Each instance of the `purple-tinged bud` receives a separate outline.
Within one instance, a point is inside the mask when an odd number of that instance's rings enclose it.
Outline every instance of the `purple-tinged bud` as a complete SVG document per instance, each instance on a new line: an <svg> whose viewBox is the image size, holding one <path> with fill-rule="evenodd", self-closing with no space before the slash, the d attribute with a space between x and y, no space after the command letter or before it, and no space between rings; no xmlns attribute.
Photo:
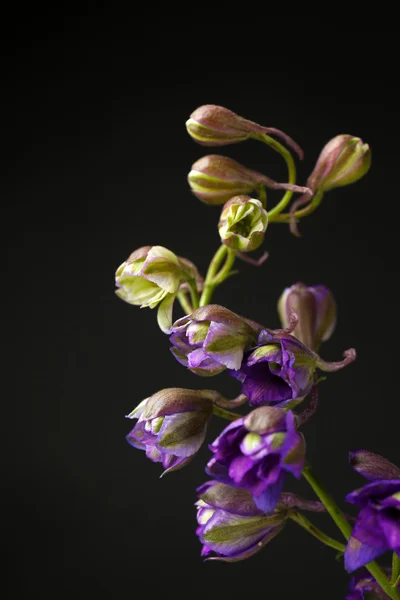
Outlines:
<svg viewBox="0 0 400 600"><path fill-rule="evenodd" d="M371 151L369 145L364 143L360 138L355 137L346 134L337 136L328 142L321 152L314 169L312 173L308 179L307 184L314 192L326 192L335 188L345 186L355 182L364 176L368 171L371 165Z"/></svg>
<svg viewBox="0 0 400 600"><path fill-rule="evenodd" d="M176 470L186 465L201 446L204 440L208 423L212 413L215 394L212 390L190 390L178 388L169 388L160 391L140 403L127 417L131 419L138 419L137 424L126 438L129 444L136 448L146 451L146 456L154 462L161 462L166 472Z"/></svg>
<svg viewBox="0 0 400 600"><path fill-rule="evenodd" d="M187 131L195 141L201 145L208 146L220 146L240 142L246 140L253 134L261 134L265 133L265 128L253 122L243 118L231 111L223 107L214 105L204 105L194 110L186 124Z"/></svg>
<svg viewBox="0 0 400 600"><path fill-rule="evenodd" d="M210 376L218 374L227 368L235 370L240 368L244 353L256 343L258 333L261 328L254 323L243 318L222 306L216 305L207 305L180 319L174 323L171 329L172 333L170 340L173 344L171 351L177 360L195 374L203 376Z"/></svg>
<svg viewBox="0 0 400 600"><path fill-rule="evenodd" d="M287 473L292 473L295 477L300 478L304 465L305 455L305 442L303 436L296 431L293 412L274 407L262 407L254 410L246 416L230 423L210 447L214 455L207 465L207 473L215 479L231 486L246 489L252 494L256 506L265 513L273 512L278 503Z"/></svg>
<svg viewBox="0 0 400 600"><path fill-rule="evenodd" d="M223 107L215 105L204 105L194 110L186 124L187 131L196 142L204 146L221 146L241 142L251 137L257 138L263 135L274 135L281 138L287 145L295 150L302 159L303 153L300 147L286 134L279 129L268 127L264 127L256 123L246 119Z"/></svg>
<svg viewBox="0 0 400 600"><path fill-rule="evenodd" d="M386 593L382 589L374 578L366 569L363 569L353 577L350 583L349 592L345 600L390 600ZM390 573L387 571L388 578L390 578ZM400 583L397 589L400 589Z"/></svg>
<svg viewBox="0 0 400 600"><path fill-rule="evenodd" d="M277 506L273 514L265 515L256 505L251 495L247 490L234 488L216 481L209 481L198 489L199 499L196 503L198 525L197 534L203 546L202 551L202 556L207 556L214 553L210 560L221 560L227 562L236 562L250 557L259 551L281 531L285 523L287 510L285 506Z"/></svg>
<svg viewBox="0 0 400 600"><path fill-rule="evenodd" d="M351 467L367 479L371 481L379 480L400 479L400 468L394 465L385 458L381 456L365 450L360 450L349 453L349 460Z"/></svg>
<svg viewBox="0 0 400 600"><path fill-rule="evenodd" d="M274 189L290 190L295 192L304 193L308 189L306 188L289 184L284 184L276 182L262 174L247 168L232 159L218 155L207 155L194 163L188 177L188 181L192 191L197 198L209 205L219 205L223 204L235 196L248 194L262 185Z"/></svg>
<svg viewBox="0 0 400 600"><path fill-rule="evenodd" d="M268 213L263 207L261 201L245 196L236 196L230 200L224 205L219 222L219 233L223 244L236 251L245 252L249 252L258 248L263 242L268 223Z"/></svg>
<svg viewBox="0 0 400 600"><path fill-rule="evenodd" d="M284 328L288 327L293 312L297 314L298 320L297 324L292 334L310 349L316 351L319 347L322 341L328 340L335 328L336 322L336 305L335 300L330 290L323 285L307 286L300 282L285 289L278 302L278 310L281 322Z"/></svg>

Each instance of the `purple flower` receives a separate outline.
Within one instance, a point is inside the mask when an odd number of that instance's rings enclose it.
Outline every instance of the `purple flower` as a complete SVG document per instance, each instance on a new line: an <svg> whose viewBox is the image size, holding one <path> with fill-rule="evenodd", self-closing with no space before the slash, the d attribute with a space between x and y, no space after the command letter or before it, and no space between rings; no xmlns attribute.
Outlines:
<svg viewBox="0 0 400 600"><path fill-rule="evenodd" d="M198 489L199 499L196 503L198 525L197 534L203 545L201 556L207 556L213 552L217 555L210 559L233 562L249 558L261 549L282 530L285 522L285 514L287 510L285 506L280 507L271 515L265 515L256 505L250 493L246 490L239 490L215 481L211 481L206 483Z"/></svg>
<svg viewBox="0 0 400 600"><path fill-rule="evenodd" d="M364 451L350 453L350 460L357 470L374 481L347 495L347 501L362 507L360 511L345 553L345 566L347 571L351 572L373 560L388 550L392 550L400 557L400 470L380 456Z"/></svg>
<svg viewBox="0 0 400 600"><path fill-rule="evenodd" d="M331 292L327 287L322 285L308 286L300 282L284 290L278 302L278 309L282 325L285 329L289 325L293 311L298 315L298 322L292 334L309 348L316 351L321 343L329 338L334 330L336 323L336 305L335 300Z"/></svg>
<svg viewBox="0 0 400 600"><path fill-rule="evenodd" d="M375 580L369 573L369 572L363 569L350 581L349 593L346 597L346 600L389 600L389 598Z"/></svg>
<svg viewBox="0 0 400 600"><path fill-rule="evenodd" d="M139 420L127 437L128 443L134 447L146 451L146 455L154 462L161 462L166 472L176 470L186 465L201 446L205 437L207 425L212 413L214 392L210 390L190 390L178 388L169 388L160 391L140 403L127 417Z"/></svg>
<svg viewBox="0 0 400 600"><path fill-rule="evenodd" d="M226 369L239 369L243 359L244 352L256 344L257 340L257 335L261 328L251 321L242 318L231 311L219 305L207 305L180 319L174 323L171 329L173 333L170 338L173 345L171 351L177 360L197 375L208 376L216 375Z"/></svg>
<svg viewBox="0 0 400 600"><path fill-rule="evenodd" d="M304 464L305 454L305 442L303 436L296 431L293 412L286 412L279 408L273 407L262 407L254 410L246 416L231 423L214 442L209 448L216 454L208 463L206 471L210 476L219 481L235 487L247 489L252 495L256 506L265 513L270 513L275 509L283 488L285 477L288 472L300 478Z"/></svg>
<svg viewBox="0 0 400 600"><path fill-rule="evenodd" d="M247 354L240 369L236 372L231 370L230 374L243 382L242 391L249 399L251 405L256 406L266 404L281 406L289 405L294 406L305 398L313 386L318 357L298 340L291 335L283 333L277 334L263 330L259 336L258 341L259 345Z"/></svg>

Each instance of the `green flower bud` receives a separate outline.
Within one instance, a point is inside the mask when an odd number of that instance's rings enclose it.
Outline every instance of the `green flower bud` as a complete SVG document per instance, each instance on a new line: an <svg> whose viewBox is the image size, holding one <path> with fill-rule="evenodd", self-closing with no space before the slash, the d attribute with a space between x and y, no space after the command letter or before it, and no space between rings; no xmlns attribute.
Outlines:
<svg viewBox="0 0 400 600"><path fill-rule="evenodd" d="M327 143L321 152L314 169L306 184L314 191L326 192L335 188L344 186L355 182L364 176L368 171L371 165L371 151L369 145L364 143L360 138L349 135L338 135Z"/></svg>
<svg viewBox="0 0 400 600"><path fill-rule="evenodd" d="M219 224L219 232L222 242L229 247L237 251L245 252L249 252L259 247L263 241L268 222L268 216L267 212L263 207L260 201L246 196L236 196L226 203L222 211Z"/></svg>
<svg viewBox="0 0 400 600"><path fill-rule="evenodd" d="M190 261L178 257L171 251L161 246L145 246L134 251L130 256L116 271L116 294L127 303L153 309L158 306L158 323L163 332L168 333L172 322L172 311L175 298L180 286L185 287L187 280L194 280L199 287L201 279L195 267Z"/></svg>
<svg viewBox="0 0 400 600"><path fill-rule="evenodd" d="M208 155L194 163L188 177L188 181L192 191L196 197L205 203L211 205L218 205L223 204L235 196L240 195L247 194L263 185L269 188L274 189L290 190L296 192L305 193L309 189L304 187L296 186L291 184L279 183L262 174L247 168L232 159L218 155Z"/></svg>
<svg viewBox="0 0 400 600"><path fill-rule="evenodd" d="M265 133L265 128L253 122L246 120L233 112L223 107L214 105L203 105L195 110L190 117L186 124L187 131L195 141L201 145L208 146L217 146L226 145L243 141L252 135Z"/></svg>

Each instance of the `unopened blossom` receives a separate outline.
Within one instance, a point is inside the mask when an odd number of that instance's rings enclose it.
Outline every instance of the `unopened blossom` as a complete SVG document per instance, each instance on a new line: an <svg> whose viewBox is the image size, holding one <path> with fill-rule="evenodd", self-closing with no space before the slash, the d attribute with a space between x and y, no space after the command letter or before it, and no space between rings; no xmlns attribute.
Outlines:
<svg viewBox="0 0 400 600"><path fill-rule="evenodd" d="M369 145L364 143L360 138L345 134L336 136L327 143L320 154L314 169L307 181L307 185L314 191L326 192L335 188L351 184L363 177L368 171L371 165L371 151Z"/></svg>
<svg viewBox="0 0 400 600"><path fill-rule="evenodd" d="M176 321L171 328L172 334L170 338L172 345L171 350L176 359L193 372L199 375L206 376L215 375L227 369L239 369L242 363L244 352L256 344L259 326L241 317L224 307L217 305L208 305L196 310L191 314Z"/></svg>
<svg viewBox="0 0 400 600"><path fill-rule="evenodd" d="M389 600L389 596L387 596L380 586L367 570L363 569L352 578L349 588L349 593L346 597L346 600ZM400 584L398 588L400 590Z"/></svg>
<svg viewBox="0 0 400 600"><path fill-rule="evenodd" d="M209 481L198 489L199 500L196 502L198 527L197 534L203 546L201 554L208 557L213 554L212 559L218 559L227 562L236 562L250 557L259 551L281 531L285 523L287 509L285 505L277 507L273 514L267 515L257 507L251 495L247 490L234 488L217 481Z"/></svg>
<svg viewBox="0 0 400 600"><path fill-rule="evenodd" d="M115 279L117 288L116 293L121 299L130 304L153 309L158 306L158 322L160 327L165 333L169 333L169 328L171 324L173 303L179 288L188 280L192 280L197 284L199 280L199 275L194 265L189 261L176 255L168 249L161 246L145 246L134 251L125 262L120 265L116 272Z"/></svg>
<svg viewBox="0 0 400 600"><path fill-rule="evenodd" d="M259 200L243 195L234 197L225 204L222 211L218 227L222 243L234 250L242 252L249 252L258 248L263 242L268 223L268 214Z"/></svg>
<svg viewBox="0 0 400 600"><path fill-rule="evenodd" d="M228 425L210 447L214 455L207 465L207 473L214 479L234 487L247 489L251 494L257 507L265 513L270 513L275 509L282 491L286 476L289 473L300 479L305 459L305 444L303 436L296 431L293 412L274 407L261 407L254 410L246 416L238 419Z"/></svg>
<svg viewBox="0 0 400 600"><path fill-rule="evenodd" d="M255 190L259 191L261 186L277 190L289 190L303 194L307 192L307 188L285 183L279 183L260 173L245 167L239 163L230 158L219 155L208 155L203 157L194 163L188 176L188 181L194 195L203 202L209 205L219 205L223 204L235 196L246 195Z"/></svg>
<svg viewBox="0 0 400 600"><path fill-rule="evenodd" d="M311 350L317 350L322 342L327 340L332 334L336 325L336 303L332 293L326 286L322 285L307 286L303 283L299 282L290 287L286 288L279 299L278 306L278 311L282 325L285 329L289 326L291 315L295 312L298 318L298 322L292 334Z"/></svg>
<svg viewBox="0 0 400 600"><path fill-rule="evenodd" d="M400 469L382 457L363 451L350 454L350 463L356 465L357 471L365 474L372 482L351 493L347 497L347 501L360 507L360 511L345 553L345 566L347 571L351 572L374 560L388 550L394 551L400 558Z"/></svg>
<svg viewBox="0 0 400 600"><path fill-rule="evenodd" d="M127 417L138 420L136 425L127 436L128 443L134 447L145 451L147 457L154 462L161 462L166 472L180 469L187 464L202 445L205 437L208 422L212 414L213 400L215 393L211 390L191 390L179 388L167 388L142 401Z"/></svg>
<svg viewBox="0 0 400 600"><path fill-rule="evenodd" d="M278 129L270 127L265 127L244 118L224 107L216 105L203 105L196 109L191 115L186 124L186 128L191 137L199 144L205 146L221 146L241 142L251 137L256 138L265 134L280 137L286 144L294 149L302 159L303 153L300 147L286 134Z"/></svg>

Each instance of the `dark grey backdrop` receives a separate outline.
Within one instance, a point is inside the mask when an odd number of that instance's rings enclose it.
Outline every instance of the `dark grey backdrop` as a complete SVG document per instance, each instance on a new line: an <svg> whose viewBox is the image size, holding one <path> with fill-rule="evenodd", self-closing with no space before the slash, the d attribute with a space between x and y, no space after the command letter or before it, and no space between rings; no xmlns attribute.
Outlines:
<svg viewBox="0 0 400 600"><path fill-rule="evenodd" d="M260 270L239 262L240 276L231 279L215 294L215 300L272 327L277 326L276 302L283 288L298 280L329 285L337 298L340 319L334 336L322 349L325 359L338 360L344 348L357 347L358 362L321 384L320 412L306 427L309 460L339 500L362 481L347 465L347 450L364 447L383 454L400 465L398 430L399 402L397 386L398 308L397 276L399 124L389 33L381 32L383 45L358 44L364 32L322 37L308 56L294 31L281 54L279 30L262 45L242 38L215 49L206 31L183 32L169 23L135 20L123 26L123 15L95 14L16 16L6 23L18 33L5 52L5 131L15 109L16 123L5 135L4 239L8 238L7 300L5 345L10 364L4 377L12 383L5 397L4 507L4 559L8 565L9 597L114 598L140 593L139 581L155 596L168 584L180 598L197 592L254 593L279 599L296 597L338 599L345 596L347 579L333 552L291 525L263 551L247 562L232 565L202 562L195 532L195 488L205 480L203 466L210 452L205 447L188 468L159 480L160 468L124 442L131 425L124 417L139 401L164 386L207 387L211 384L187 372L169 355L168 340L156 327L155 312L126 305L114 296L113 272L135 247L159 243L192 260L204 271L219 241L215 225L220 210L204 206L190 194L185 178L193 162L209 151L192 143L183 124L193 110L203 103L219 103L253 120L285 130L305 148L305 159L299 167L299 182L305 182L323 145L338 132L359 135L373 147L373 168L361 183L327 194L319 211L301 225L302 239L294 239L284 225L270 226L265 243L271 257ZM283 161L265 146L250 142L217 150L281 181L286 176ZM237 394L238 383L223 375L212 381L223 393ZM326 517L317 518L327 531L340 537ZM212 440L223 424L215 420L208 439ZM302 483L294 487L308 493Z"/></svg>

